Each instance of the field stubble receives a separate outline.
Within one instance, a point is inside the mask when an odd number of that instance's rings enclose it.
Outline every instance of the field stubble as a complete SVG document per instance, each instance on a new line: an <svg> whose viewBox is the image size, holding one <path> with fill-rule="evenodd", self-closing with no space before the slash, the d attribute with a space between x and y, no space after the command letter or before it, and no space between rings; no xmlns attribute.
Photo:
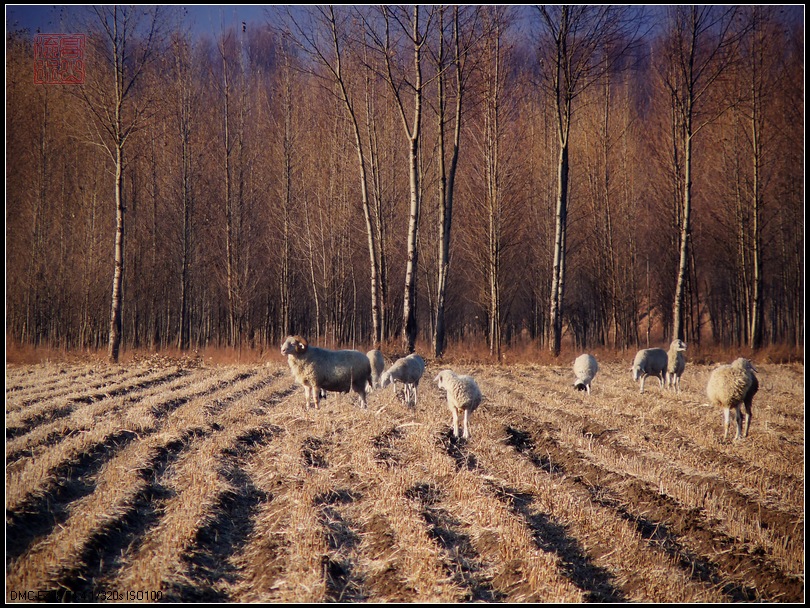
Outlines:
<svg viewBox="0 0 810 608"><path fill-rule="evenodd" d="M804 398L802 365L761 365L751 435L745 442L722 442L721 413L708 406L703 392L711 367L688 364L680 394L665 392L653 382L642 396L624 364L603 364L590 396L573 390L570 367L467 365L455 370L476 376L486 400L471 418L471 440L454 439L444 397L430 381L439 369L428 364L416 409L403 406L388 389L370 394L368 410L359 410L353 397L330 394L319 410L307 409L284 364L212 366L137 363L123 368L79 364L6 367L6 589L37 592L42 599L128 599L128 591L158 592L166 601L394 601L401 602L532 601L547 602L616 601L671 602L804 601Z"/></svg>

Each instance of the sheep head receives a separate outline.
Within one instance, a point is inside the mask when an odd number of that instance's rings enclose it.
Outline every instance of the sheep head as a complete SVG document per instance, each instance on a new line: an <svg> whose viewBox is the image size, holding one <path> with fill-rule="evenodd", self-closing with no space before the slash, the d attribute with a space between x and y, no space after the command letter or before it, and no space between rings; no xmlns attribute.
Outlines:
<svg viewBox="0 0 810 608"><path fill-rule="evenodd" d="M740 357L731 364L736 367L747 371L756 373L757 370L751 361L745 358Z"/></svg>
<svg viewBox="0 0 810 608"><path fill-rule="evenodd" d="M686 351L687 349L686 343L679 339L672 341L670 346L670 350L681 352Z"/></svg>
<svg viewBox="0 0 810 608"><path fill-rule="evenodd" d="M453 372L450 370L443 370L434 378L434 382L438 384L438 388L446 390L447 386L447 382L451 376Z"/></svg>
<svg viewBox="0 0 810 608"><path fill-rule="evenodd" d="M287 337L281 348L281 355L299 355L305 353L308 347L308 342L302 337L298 335Z"/></svg>

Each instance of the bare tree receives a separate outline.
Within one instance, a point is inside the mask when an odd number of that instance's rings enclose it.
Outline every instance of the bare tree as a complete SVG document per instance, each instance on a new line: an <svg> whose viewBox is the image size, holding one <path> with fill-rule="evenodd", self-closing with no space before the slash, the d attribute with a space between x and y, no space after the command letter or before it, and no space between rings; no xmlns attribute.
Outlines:
<svg viewBox="0 0 810 608"><path fill-rule="evenodd" d="M100 36L92 38L97 42L94 57L104 64L106 72L99 80L89 79L79 93L95 119L94 130L91 139L105 150L113 164L116 218L113 279L111 305L108 356L112 362L118 362L122 327L122 285L123 281L125 206L123 195L123 176L125 168L125 151L131 135L139 129L149 117L152 100L138 89L147 67L154 59L162 38L161 26L165 23L162 7L135 7L99 6L93 8Z"/></svg>
<svg viewBox="0 0 810 608"><path fill-rule="evenodd" d="M740 32L733 27L738 7L680 6L669 8L663 65L660 69L661 78L672 100L674 121L675 151L682 154L681 198L683 202L679 242L679 258L673 314L673 338L685 339L685 311L690 254L689 249L691 238L693 144L695 136L729 107L725 104L710 103L713 86L723 74L734 57L734 50L739 40Z"/></svg>
<svg viewBox="0 0 810 608"><path fill-rule="evenodd" d="M477 34L478 8L467 18L466 28L462 29L459 6L453 6L451 47L448 52L445 45L444 22L445 7L439 8L439 49L436 57L437 81L438 135L439 160L438 225L439 230L438 241L439 246L436 309L436 320L433 339L434 356L441 357L445 349L446 339L445 313L447 282L450 263L450 244L456 176L457 172L462 128L462 110L469 72L468 54ZM445 133L447 122L447 87L448 73L451 67L455 78L455 97L452 146L450 153L449 170L446 165L446 146Z"/></svg>
<svg viewBox="0 0 810 608"><path fill-rule="evenodd" d="M179 157L179 181L178 192L181 212L180 257L180 271L178 313L179 330L176 345L182 350L189 349L191 342L190 298L191 259L195 195L193 175L195 170L195 151L193 143L193 136L197 127L195 111L200 102L193 71L193 56L194 48L188 35L182 35L178 33L173 36L172 43L173 62L170 66L175 88L174 105L171 111L174 118L174 128L180 144Z"/></svg>
<svg viewBox="0 0 810 608"><path fill-rule="evenodd" d="M428 11L425 27L420 26L420 14L425 11L425 7L414 6L409 17L407 10L386 6L381 7L384 29L382 34L371 32L373 43L384 58L387 81L399 113L408 142L408 156L410 195L403 314L403 346L407 352L413 352L418 331L416 313L418 253L417 243L421 205L421 172L419 159L422 131L423 98L426 84L423 80L422 56L434 11ZM406 46L413 50L412 71L398 64L395 60L400 43L399 35L404 36ZM409 122L406 109L407 104L412 103L412 114ZM405 98L408 91L410 99Z"/></svg>
<svg viewBox="0 0 810 608"><path fill-rule="evenodd" d="M379 343L381 339L379 257L378 246L371 212L368 181L368 171L366 153L360 127L357 104L353 96L350 82L344 68L345 51L344 46L347 42L345 16L341 17L336 11L334 6L314 7L315 22L308 27L288 13L287 19L292 37L303 50L324 67L333 81L350 121L354 136L355 150L357 156L360 182L361 202L366 228L370 267L371 285L371 302L374 342ZM326 39L319 35L318 28L325 30Z"/></svg>
<svg viewBox="0 0 810 608"><path fill-rule="evenodd" d="M600 79L603 73L611 68L636 41L638 25L630 19L632 9L624 7L598 6L539 6L541 28L540 51L540 71L541 83L550 93L555 105L559 153L557 171L558 181L553 265L551 286L550 323L552 335L550 348L555 357L560 352L563 321L562 307L564 302L569 180L569 157L570 135L575 101L580 94Z"/></svg>
<svg viewBox="0 0 810 608"><path fill-rule="evenodd" d="M779 39L775 34L774 11L772 7L753 6L748 9L750 32L744 39L743 52L744 72L747 77L747 92L744 96L745 101L739 109L749 127L748 147L751 153L751 180L750 193L752 220L751 254L753 271L750 319L749 346L754 349L760 348L763 341L763 250L762 212L766 179L763 171L767 146L771 138L770 123L766 107L770 99L779 88L780 70L776 64L776 44Z"/></svg>

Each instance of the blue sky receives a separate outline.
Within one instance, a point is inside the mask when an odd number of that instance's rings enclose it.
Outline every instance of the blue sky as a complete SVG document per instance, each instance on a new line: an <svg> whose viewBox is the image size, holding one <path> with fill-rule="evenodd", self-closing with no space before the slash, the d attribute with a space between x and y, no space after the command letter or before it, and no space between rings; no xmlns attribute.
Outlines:
<svg viewBox="0 0 810 608"><path fill-rule="evenodd" d="M232 25L239 26L244 21L249 27L252 23L261 24L266 22L266 5L166 5L182 7L187 13L186 22L195 33L204 33L215 34ZM72 5L6 5L6 31L28 29L32 33L77 33L70 30L71 16L76 10L87 10L83 7Z"/></svg>

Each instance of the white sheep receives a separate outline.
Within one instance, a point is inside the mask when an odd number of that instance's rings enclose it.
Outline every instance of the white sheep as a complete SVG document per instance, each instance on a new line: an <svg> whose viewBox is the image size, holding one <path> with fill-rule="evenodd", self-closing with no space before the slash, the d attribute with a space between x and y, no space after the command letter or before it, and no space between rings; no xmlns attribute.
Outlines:
<svg viewBox="0 0 810 608"><path fill-rule="evenodd" d="M667 353L668 359L666 378L666 382L667 388L671 388L679 393L680 391L680 379L685 367L685 357L683 353L688 348L682 340L678 339L672 342Z"/></svg>
<svg viewBox="0 0 810 608"><path fill-rule="evenodd" d="M358 394L361 407L366 408L366 389L371 380L371 365L367 355L355 350L332 350L310 346L302 336L288 336L281 348L281 353L287 356L291 371L296 381L304 386L307 409L311 401L318 408L322 389L326 391L347 393L353 391Z"/></svg>
<svg viewBox="0 0 810 608"><path fill-rule="evenodd" d="M367 354L371 367L371 378L372 380L371 385L373 389L380 388L380 377L384 370L385 362L381 351L375 349L368 352Z"/></svg>
<svg viewBox="0 0 810 608"><path fill-rule="evenodd" d="M745 415L744 428L744 437L748 437L752 414L752 405L753 399L759 389L759 383L756 374L757 370L749 359L739 358L732 363L732 365L747 372L751 379L751 384L743 400L742 408Z"/></svg>
<svg viewBox="0 0 810 608"><path fill-rule="evenodd" d="M664 386L664 375L667 368L668 360L667 351L660 348L650 348L638 351L635 357L633 365L631 369L634 381L640 381L640 393L644 392L645 377L652 376L658 377L661 388Z"/></svg>
<svg viewBox="0 0 810 608"><path fill-rule="evenodd" d="M578 390L587 390L587 393L590 394L590 385L598 371L598 364L595 358L589 354L582 354L574 362L573 368L576 378L573 386Z"/></svg>
<svg viewBox="0 0 810 608"><path fill-rule="evenodd" d="M422 357L416 354L412 354L399 359L387 370L383 372L380 378L380 387L384 388L391 384L395 384L400 381L404 386L403 400L407 405L411 405L411 396L413 402L412 404L415 408L417 400L417 387L425 369L425 363Z"/></svg>
<svg viewBox="0 0 810 608"><path fill-rule="evenodd" d="M741 439L743 435L743 404L745 404L746 415L748 419L746 426L746 437L750 421L750 404L756 391L751 392L755 378L753 365L747 360L742 358L729 365L722 365L713 370L709 378L706 391L711 405L722 407L724 412L724 439L727 439L731 409L735 412L737 431L735 439Z"/></svg>
<svg viewBox="0 0 810 608"><path fill-rule="evenodd" d="M482 400L482 394L476 382L471 376L465 375L460 376L448 369L439 372L433 381L438 384L438 388L445 390L447 394L447 403L453 418L453 432L455 437L459 437L459 425L458 421L459 413L463 413L463 437L466 441L470 436L468 419L470 414L479 406Z"/></svg>

